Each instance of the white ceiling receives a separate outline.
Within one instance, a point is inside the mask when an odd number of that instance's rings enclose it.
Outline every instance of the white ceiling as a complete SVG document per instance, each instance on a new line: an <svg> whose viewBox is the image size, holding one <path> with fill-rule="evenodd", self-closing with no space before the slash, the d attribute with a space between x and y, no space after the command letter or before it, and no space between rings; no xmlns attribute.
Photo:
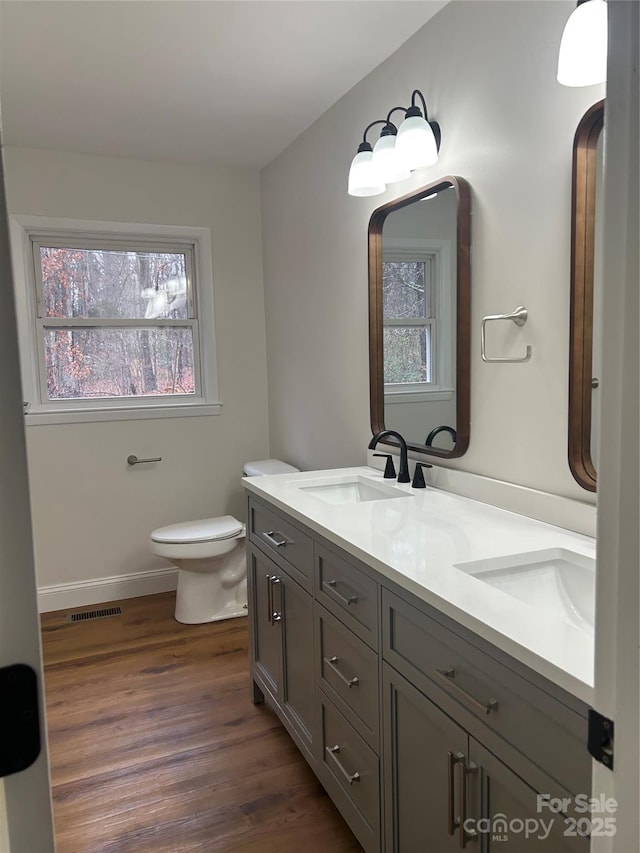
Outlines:
<svg viewBox="0 0 640 853"><path fill-rule="evenodd" d="M57 0L6 0L1 4L0 79L4 144L135 158L263 167L364 76L384 60L446 4L446 0L234 0L127 0L64 2Z"/></svg>

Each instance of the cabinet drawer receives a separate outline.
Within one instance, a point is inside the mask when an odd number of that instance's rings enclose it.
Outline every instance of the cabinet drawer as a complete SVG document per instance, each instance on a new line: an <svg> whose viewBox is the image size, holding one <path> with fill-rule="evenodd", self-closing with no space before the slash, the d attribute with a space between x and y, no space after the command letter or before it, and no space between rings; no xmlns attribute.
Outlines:
<svg viewBox="0 0 640 853"><path fill-rule="evenodd" d="M379 850L380 819L380 792L379 761L376 755L335 707L321 692L322 726L322 775L325 785L345 818L366 851Z"/></svg>
<svg viewBox="0 0 640 853"><path fill-rule="evenodd" d="M587 720L577 712L466 641L414 607L385 590L383 594L383 657L394 667L428 695L433 695L433 683L469 713L465 725L471 731L474 719L500 736L542 769L570 792L576 794L590 790L590 758L587 751Z"/></svg>
<svg viewBox="0 0 640 853"><path fill-rule="evenodd" d="M310 591L313 568L313 541L308 535L289 521L265 506L251 500L249 504L249 539L271 556L273 560L287 570L302 586Z"/></svg>
<svg viewBox="0 0 640 853"><path fill-rule="evenodd" d="M322 607L316 604L316 670L318 682L328 695L373 748L377 752L379 737L379 700L378 655Z"/></svg>
<svg viewBox="0 0 640 853"><path fill-rule="evenodd" d="M354 566L318 544L316 548L316 597L322 604L342 621L363 640L376 650L378 643L378 584Z"/></svg>

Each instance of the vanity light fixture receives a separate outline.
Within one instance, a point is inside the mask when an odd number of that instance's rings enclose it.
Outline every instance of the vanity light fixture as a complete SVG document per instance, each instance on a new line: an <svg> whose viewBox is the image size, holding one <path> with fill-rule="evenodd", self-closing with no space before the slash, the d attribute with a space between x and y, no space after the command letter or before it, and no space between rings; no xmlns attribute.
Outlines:
<svg viewBox="0 0 640 853"><path fill-rule="evenodd" d="M607 3L603 0L578 0L577 6L566 23L561 42L559 54L557 78L562 85L573 87L594 85L606 81L607 61Z"/></svg>
<svg viewBox="0 0 640 853"><path fill-rule="evenodd" d="M385 191L386 185L408 179L413 171L431 166L437 162L441 138L440 125L434 121L429 121L425 99L420 90L413 90L410 107L394 107L388 113L386 119L373 121L365 129L362 140L350 169L348 183L348 194L355 196L374 196ZM379 138L374 147L367 141L367 132L376 125L383 125ZM405 117L399 128L391 122L391 115L398 110L404 111ZM415 104L418 97L421 101L422 109Z"/></svg>

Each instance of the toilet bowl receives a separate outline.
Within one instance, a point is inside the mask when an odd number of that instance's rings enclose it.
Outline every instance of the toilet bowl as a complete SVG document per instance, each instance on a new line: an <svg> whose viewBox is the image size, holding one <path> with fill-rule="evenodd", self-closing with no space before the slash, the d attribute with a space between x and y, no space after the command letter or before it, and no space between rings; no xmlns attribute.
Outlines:
<svg viewBox="0 0 640 853"><path fill-rule="evenodd" d="M177 621L186 624L199 624L247 615L247 596L245 538L245 525L232 516L227 515L169 525L152 531L150 538L150 550L155 555L167 559L178 568L175 616ZM259 476L268 474L296 472L300 470L279 460L268 459L245 464L245 476Z"/></svg>
<svg viewBox="0 0 640 853"><path fill-rule="evenodd" d="M177 621L186 624L197 624L246 615L246 560L244 550L245 526L230 515L170 525L151 532L151 552L170 561L179 569L175 616Z"/></svg>

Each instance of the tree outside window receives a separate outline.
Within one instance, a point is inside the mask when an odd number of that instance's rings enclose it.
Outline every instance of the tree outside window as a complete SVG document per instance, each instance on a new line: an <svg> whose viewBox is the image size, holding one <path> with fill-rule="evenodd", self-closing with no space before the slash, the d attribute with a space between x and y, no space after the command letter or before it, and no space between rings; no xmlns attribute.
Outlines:
<svg viewBox="0 0 640 853"><path fill-rule="evenodd" d="M428 255L421 257L404 256L394 253L385 253L383 265L384 366L384 380L386 385L424 385L434 382L434 327L432 281L432 258Z"/></svg>
<svg viewBox="0 0 640 853"><path fill-rule="evenodd" d="M148 250L143 248L84 245L77 242L32 239L37 293L37 323L41 333L41 390L48 401L161 396L194 395L197 391L197 349L194 302L192 295L192 248L188 247Z"/></svg>

